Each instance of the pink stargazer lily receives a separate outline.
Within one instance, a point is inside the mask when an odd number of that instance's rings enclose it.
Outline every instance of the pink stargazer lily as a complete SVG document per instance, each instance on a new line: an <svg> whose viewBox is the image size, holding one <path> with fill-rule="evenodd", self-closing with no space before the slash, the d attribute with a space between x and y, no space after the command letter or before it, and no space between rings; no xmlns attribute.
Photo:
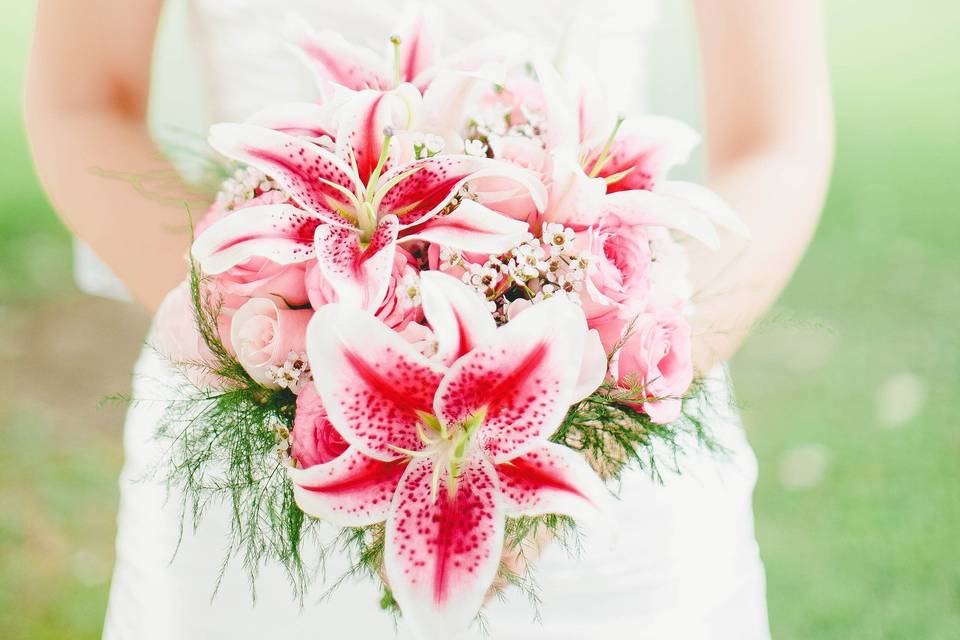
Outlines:
<svg viewBox="0 0 960 640"><path fill-rule="evenodd" d="M368 48L351 44L337 32L329 30L316 31L307 23L301 20L291 20L288 30L293 50L298 53L312 72L320 85L329 82L354 90L368 89L387 90L403 82L408 82L422 88L427 82L438 57L434 35L439 28L435 14L424 11L410 12L391 39L392 50L387 56L379 56Z"/></svg>
<svg viewBox="0 0 960 640"><path fill-rule="evenodd" d="M316 31L303 20L292 20L287 30L291 47L301 58L312 73L319 87L324 90L331 84L354 90L372 89L387 90L409 82L423 91L447 71L468 74L488 75L495 70L498 74L506 65L518 63L530 49L514 35L481 39L451 55L443 56L439 54L443 31L435 9L428 7L406 12L405 18L394 32L386 55L380 55L365 47L352 44L335 31L327 30Z"/></svg>
<svg viewBox="0 0 960 640"><path fill-rule="evenodd" d="M335 147L332 151L302 137L254 124L219 124L211 128L210 144L224 155L257 168L276 180L298 206L289 203L246 208L224 217L201 234L193 244L193 254L207 274L217 274L256 255L284 265L316 258L325 277L331 284L341 301L355 303L365 308L376 308L385 293L397 241L424 240L471 252L498 254L515 245L526 230L526 225L495 212L471 198L464 188L473 179L494 176L509 178L530 192L540 208L547 200L544 187L533 173L504 162L459 154L412 159L398 143L393 126L405 118L408 102L420 94L411 85L392 92L358 91L338 111ZM305 128L302 106L291 118L297 130ZM280 121L279 114L272 113L271 122Z"/></svg>
<svg viewBox="0 0 960 640"><path fill-rule="evenodd" d="M549 129L560 133L549 141L555 156L550 202L545 219L586 227L592 224L596 212L611 205L621 211L628 209L633 212L633 218L645 224L673 228L693 236L713 248L720 246L714 225L722 226L742 236L750 236L747 228L721 198L708 189L693 183L668 179L668 171L686 162L701 138L692 128L677 120L661 116L615 117L589 99L584 88L569 96L566 85L551 65L541 62L535 67L543 88ZM554 201L560 199L565 206L557 206ZM576 199L576 209L567 206Z"/></svg>
<svg viewBox="0 0 960 640"><path fill-rule="evenodd" d="M588 332L581 310L560 296L531 307L498 329L478 297L454 278L434 271L423 273L424 309L442 346L441 362L429 360L366 312L338 303L319 309L308 330L308 352L312 362L322 362L331 375L317 376L315 383L331 422L351 447L332 462L303 469L289 468L298 504L307 513L342 526L362 526L386 520L385 572L406 620L422 639L450 638L473 619L496 575L504 541L504 521L509 516L555 513L596 520L608 495L600 479L578 453L546 439L559 425L571 404L600 384L605 368L584 377L581 372Z"/></svg>

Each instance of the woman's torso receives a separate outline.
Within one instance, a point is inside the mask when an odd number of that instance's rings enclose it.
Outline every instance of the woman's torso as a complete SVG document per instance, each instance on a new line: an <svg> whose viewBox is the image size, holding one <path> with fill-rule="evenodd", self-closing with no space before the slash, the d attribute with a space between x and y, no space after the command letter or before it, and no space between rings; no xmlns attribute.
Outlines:
<svg viewBox="0 0 960 640"><path fill-rule="evenodd" d="M727 458L695 450L681 462L682 476L665 471L665 487L641 472L626 477L615 515L621 535L615 550L573 561L554 545L537 567L544 598L543 625L530 625L531 607L515 593L507 603L493 603L489 616L495 638L581 639L599 634L618 638L626 628L637 638L765 638L761 570L753 537L750 498L756 475L755 460L744 438L723 371L719 371L704 420L727 449ZM355 43L382 48L405 5L376 0L326 1L292 0L171 0L158 41L151 119L158 141L199 142L210 122L242 119L268 102L313 97L313 82L283 45L286 14L295 12L318 27L336 30ZM250 608L246 582L238 570L228 574L212 606L205 575L212 577L221 558L222 535L215 517L185 542L175 563L168 562L178 529L160 489L132 481L125 484L117 572L107 629L137 628L143 638L142 613L156 624L155 637L246 637L264 632L298 632L308 628L334 637L379 632L390 627L385 615L375 613L376 592L371 584L347 584L325 605L310 604L303 613L288 603L284 576L266 570L261 578L258 611ZM690 120L697 112L689 32L678 2L657 7L656 0L472 0L432 0L446 27L448 45L471 41L510 30L595 70L601 86L618 108L628 113L649 110ZM132 412L127 425L128 453L126 476L136 479L150 463L143 459L157 417L147 406ZM168 367L146 352L140 367L144 395L154 393L146 379L165 378ZM150 590L150 607L142 608L135 597ZM153 576L157 585L152 591L142 585ZM747 619L758 632L745 632ZM109 637L129 637L118 630Z"/></svg>

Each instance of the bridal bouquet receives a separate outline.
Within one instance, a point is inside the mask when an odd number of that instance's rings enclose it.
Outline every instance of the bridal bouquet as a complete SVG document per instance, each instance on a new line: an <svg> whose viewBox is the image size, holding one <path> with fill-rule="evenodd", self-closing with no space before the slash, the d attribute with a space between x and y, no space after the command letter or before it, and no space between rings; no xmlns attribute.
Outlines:
<svg viewBox="0 0 960 640"><path fill-rule="evenodd" d="M156 345L187 377L160 431L170 442L169 481L183 490L185 505L198 520L210 500L225 498L234 510L231 555L240 556L253 575L266 560L282 562L296 588L313 578L301 554L322 521L341 529L323 551L350 555L353 571L384 581L384 606L396 608L422 638L447 638L476 617L492 587L526 580L501 559L546 532L562 537L578 525L602 532L605 506L620 472L633 465L651 471L657 442L680 447L682 433L700 435L700 424L682 408L695 393L684 252L674 232L716 245L715 223L738 229L737 220L718 198L700 186L666 179L667 170L687 157L698 136L683 124L659 117L623 118L598 107L595 94L562 77L550 64L516 55L502 43L481 43L439 59L429 29L418 19L391 41L386 58L350 45L336 33L299 29L293 43L320 83L318 102L273 105L241 123L216 124L208 136L211 147L234 164L207 216L196 227L192 278L164 303Z"/></svg>

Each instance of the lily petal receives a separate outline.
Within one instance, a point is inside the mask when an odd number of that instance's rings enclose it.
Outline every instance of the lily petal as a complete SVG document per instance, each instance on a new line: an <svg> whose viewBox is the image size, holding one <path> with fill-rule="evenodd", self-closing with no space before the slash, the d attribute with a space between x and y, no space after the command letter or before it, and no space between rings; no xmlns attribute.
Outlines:
<svg viewBox="0 0 960 640"><path fill-rule="evenodd" d="M603 198L602 209L611 212L630 224L648 226L661 226L680 231L702 242L710 248L717 249L720 243L716 230L707 215L680 199L655 192L640 190L614 192Z"/></svg>
<svg viewBox="0 0 960 640"><path fill-rule="evenodd" d="M292 41L293 50L303 59L321 87L330 82L355 90L368 89L387 90L392 84L388 67L385 61L367 48L351 44L338 33L330 30L315 31L306 21L298 18L290 18L287 31Z"/></svg>
<svg viewBox="0 0 960 640"><path fill-rule="evenodd" d="M502 33L497 35L479 39L458 49L443 60L443 66L448 69L469 72L493 78L502 78L507 69L516 67L529 59L529 53L534 47L531 42L515 33Z"/></svg>
<svg viewBox="0 0 960 640"><path fill-rule="evenodd" d="M600 477L589 465L581 454L563 445L547 442L528 452L496 467L504 499L507 515L512 517L551 514L571 516L579 521L603 521L602 513L608 508L610 497Z"/></svg>
<svg viewBox="0 0 960 640"><path fill-rule="evenodd" d="M435 65L438 53L437 36L442 27L442 23L435 8L427 7L421 7L409 13L409 17L398 30L400 40L399 51L399 67L401 81L412 82L427 70Z"/></svg>
<svg viewBox="0 0 960 640"><path fill-rule="evenodd" d="M320 271L333 288L340 303L352 305L375 312L382 302L388 288L396 247L398 224L395 216L388 216L381 220L366 248L361 248L359 230L328 225L317 226L315 238L315 251Z"/></svg>
<svg viewBox="0 0 960 640"><path fill-rule="evenodd" d="M477 346L491 339L496 331L496 324L477 292L453 276L437 271L423 271L421 275L421 295L423 312L433 331L438 343L438 359L448 365Z"/></svg>
<svg viewBox="0 0 960 640"><path fill-rule="evenodd" d="M233 212L214 223L200 234L192 245L191 252L204 273L211 275L219 274L253 257L261 257L283 265L306 261L311 258L314 232L323 221L312 213L287 204L276 204L250 207Z"/></svg>
<svg viewBox="0 0 960 640"><path fill-rule="evenodd" d="M606 186L602 178L589 178L575 158L575 151L570 148L556 150L549 189L549 203L543 215L544 221L560 223L579 231L588 227L596 221L600 204L606 191Z"/></svg>
<svg viewBox="0 0 960 640"><path fill-rule="evenodd" d="M315 103L306 102L279 103L269 106L250 117L245 123L267 128L294 136L299 136L317 139L325 136L333 141L336 131L331 110Z"/></svg>
<svg viewBox="0 0 960 640"><path fill-rule="evenodd" d="M722 198L710 189L694 183L679 181L663 181L657 186L656 194L671 198L675 198L690 208L699 211L716 224L746 238L751 236L749 228L726 203Z"/></svg>
<svg viewBox="0 0 960 640"><path fill-rule="evenodd" d="M422 223L404 230L404 240L421 240L461 250L465 252L496 255L506 252L517 245L523 238L528 226L526 222L513 219L498 213L475 201L467 199L462 201L459 206L449 213L433 216Z"/></svg>
<svg viewBox="0 0 960 640"><path fill-rule="evenodd" d="M368 312L343 304L329 304L318 309L307 327L307 352L311 362L322 363L322 375L318 369L314 382L333 425L346 441L367 455L387 462L403 456L397 449L417 451L424 447L416 430L420 421L418 412L432 412L432 402L444 369L426 358L398 334L387 327Z"/></svg>
<svg viewBox="0 0 960 640"><path fill-rule="evenodd" d="M604 179L622 174L618 179L612 180L608 186L608 192L640 189L653 191L672 167L686 162L692 151L700 142L700 137L695 130L680 121L671 118L655 116L646 116L635 119L629 119L623 123L597 175ZM585 166L590 170L598 159L602 148L598 148L586 159Z"/></svg>
<svg viewBox="0 0 960 640"><path fill-rule="evenodd" d="M363 187L357 181L351 168L334 154L307 140L262 127L246 124L222 123L211 127L209 141L212 147L225 156L256 167L274 179L303 207L314 212L330 225L349 226L350 222L340 212L354 211L354 207L343 192L356 193Z"/></svg>
<svg viewBox="0 0 960 640"><path fill-rule="evenodd" d="M366 185L378 164L383 150L386 129L405 129L412 117L412 111L420 99L419 92L410 85L403 85L396 90L389 92L367 90L356 93L339 112L339 125L336 136L337 155L348 164L355 163L359 183ZM387 160L381 171L388 170L396 161L395 153L387 155Z"/></svg>
<svg viewBox="0 0 960 640"><path fill-rule="evenodd" d="M532 448L556 430L571 404L581 365L586 322L580 308L568 300L558 296L535 305L498 329L492 338L456 361L441 382L434 405L436 416L447 425L461 424L478 415L484 417L477 438L497 463L513 458Z"/></svg>
<svg viewBox="0 0 960 640"><path fill-rule="evenodd" d="M539 59L533 64L543 93L546 110L548 143L549 148L576 148L579 143L579 129L576 112L572 107L573 101L569 93L568 84L561 76L557 69L549 60Z"/></svg>
<svg viewBox="0 0 960 640"><path fill-rule="evenodd" d="M405 460L383 461L367 456L355 448L350 448L332 461L303 469L288 467L288 474L293 484L294 496L298 506L307 514L325 520L342 527L356 527L370 525L386 519L395 492L406 465Z"/></svg>
<svg viewBox="0 0 960 640"><path fill-rule="evenodd" d="M580 372L574 392L572 404L579 402L592 394L601 385L607 374L608 366L608 358L598 331L593 328L584 335L584 352Z"/></svg>
<svg viewBox="0 0 960 640"><path fill-rule="evenodd" d="M420 638L452 638L469 624L481 607L486 593L496 575L502 551L505 517L496 472L487 460L477 457L461 470L453 496L446 489L446 472L442 471L440 491L433 495L433 459L413 459L401 480L387 524L384 560L387 578L406 621Z"/></svg>
<svg viewBox="0 0 960 640"><path fill-rule="evenodd" d="M529 191L539 211L546 205L546 190L533 172L504 162L464 155L448 154L423 159L397 167L381 177L379 190L384 189L380 203L379 210L397 215L403 227L421 223L440 212L469 180L484 177L506 177L516 181L520 187Z"/></svg>
<svg viewBox="0 0 960 640"><path fill-rule="evenodd" d="M422 112L415 126L419 130L431 132L443 137L448 149L452 149L463 142L458 133L468 118L468 113L478 92L487 91L496 81L486 76L470 72L445 69L436 73L423 92Z"/></svg>

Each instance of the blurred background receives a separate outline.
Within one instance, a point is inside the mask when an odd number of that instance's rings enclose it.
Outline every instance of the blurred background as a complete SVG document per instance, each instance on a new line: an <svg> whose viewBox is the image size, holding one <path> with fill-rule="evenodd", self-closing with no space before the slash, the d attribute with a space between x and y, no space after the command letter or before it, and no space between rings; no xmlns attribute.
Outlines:
<svg viewBox="0 0 960 640"><path fill-rule="evenodd" d="M761 469L755 500L758 536L767 568L771 622L775 639L960 639L960 199L960 6L951 0L917 3L832 1L828 10L838 131L836 171L824 219L806 259L784 296L733 363L739 398ZM72 282L70 239L42 194L30 164L20 115L21 87L32 19L33 1L7 2L0 26L0 320L0 626L5 639L98 639L111 573L123 407L97 407L98 398L129 388L128 373L144 336L148 318L132 305L85 297Z"/></svg>

